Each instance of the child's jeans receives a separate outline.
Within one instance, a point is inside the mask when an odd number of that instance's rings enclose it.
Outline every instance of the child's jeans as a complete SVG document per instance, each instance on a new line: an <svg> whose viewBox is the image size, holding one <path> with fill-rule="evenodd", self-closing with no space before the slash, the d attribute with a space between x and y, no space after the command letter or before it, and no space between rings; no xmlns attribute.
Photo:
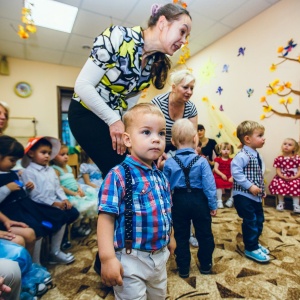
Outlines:
<svg viewBox="0 0 300 300"><path fill-rule="evenodd" d="M195 231L195 235L199 244L199 249L197 255L199 261L202 267L208 267L212 262L212 256L215 246L211 226L212 221L208 204L208 200L202 189L194 189L190 192L185 189L175 189L173 195L173 201L172 214L175 240L177 245L175 252L176 256L176 262L179 269L189 269L190 265L191 257L189 240L190 236L190 225L192 220Z"/></svg>
<svg viewBox="0 0 300 300"><path fill-rule="evenodd" d="M245 250L253 251L258 249L258 241L263 229L264 215L262 204L261 202L257 202L245 196L241 195L236 195L232 198L234 198L234 205L239 216L239 217L243 219L242 228L243 239Z"/></svg>
<svg viewBox="0 0 300 300"><path fill-rule="evenodd" d="M157 253L153 254L133 249L131 254L126 254L125 249L116 252L116 256L122 264L124 270L123 279L123 286L114 286L115 300L165 300L167 287L167 278L166 263L169 257L169 251L167 246Z"/></svg>

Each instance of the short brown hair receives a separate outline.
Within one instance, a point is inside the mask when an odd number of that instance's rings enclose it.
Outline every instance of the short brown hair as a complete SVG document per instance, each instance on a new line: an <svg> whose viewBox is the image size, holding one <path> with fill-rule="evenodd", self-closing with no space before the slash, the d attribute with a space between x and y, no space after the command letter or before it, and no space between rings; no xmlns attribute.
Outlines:
<svg viewBox="0 0 300 300"><path fill-rule="evenodd" d="M125 113L123 117L123 121L125 126L125 131L133 124L136 118L137 114L153 114L162 117L164 120L165 118L161 110L155 105L151 103L139 103L131 108Z"/></svg>
<svg viewBox="0 0 300 300"><path fill-rule="evenodd" d="M260 129L264 131L265 130L264 126L254 121L253 121L245 120L247 121L243 121L242 123L238 125L237 130L237 136L241 143L244 144L244 139L246 135L251 136L256 129Z"/></svg>

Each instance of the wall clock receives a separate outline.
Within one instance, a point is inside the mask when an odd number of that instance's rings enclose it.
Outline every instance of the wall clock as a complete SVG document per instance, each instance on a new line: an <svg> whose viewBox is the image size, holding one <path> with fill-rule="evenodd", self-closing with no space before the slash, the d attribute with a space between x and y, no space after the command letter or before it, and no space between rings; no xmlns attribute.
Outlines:
<svg viewBox="0 0 300 300"><path fill-rule="evenodd" d="M20 97L21 97L25 98L30 96L32 93L32 89L30 84L26 82L19 82L15 85L14 89L15 93Z"/></svg>

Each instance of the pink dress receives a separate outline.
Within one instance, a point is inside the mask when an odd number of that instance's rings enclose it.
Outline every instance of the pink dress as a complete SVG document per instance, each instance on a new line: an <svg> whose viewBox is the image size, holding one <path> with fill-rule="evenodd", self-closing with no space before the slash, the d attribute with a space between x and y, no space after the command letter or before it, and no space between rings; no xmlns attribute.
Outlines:
<svg viewBox="0 0 300 300"><path fill-rule="evenodd" d="M225 160L220 157L217 157L213 160L219 164L219 168L218 166L219 171L226 175L228 180L231 176L231 170L230 166L232 159L232 158L227 159L229 160ZM223 180L222 177L214 172L213 173L215 180L217 189L231 189L233 185L233 183L228 181Z"/></svg>
<svg viewBox="0 0 300 300"><path fill-rule="evenodd" d="M269 189L272 195L281 195L300 196L300 178L288 181L282 179L276 174L269 185ZM276 168L280 168L283 175L290 177L294 176L298 171L299 166L300 168L300 156L296 155L291 157L281 156L275 158L273 166Z"/></svg>

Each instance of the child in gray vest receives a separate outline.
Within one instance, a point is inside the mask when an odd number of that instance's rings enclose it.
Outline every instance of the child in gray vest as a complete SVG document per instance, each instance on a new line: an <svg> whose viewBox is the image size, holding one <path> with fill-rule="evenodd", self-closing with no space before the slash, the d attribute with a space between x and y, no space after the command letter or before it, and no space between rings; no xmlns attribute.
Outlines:
<svg viewBox="0 0 300 300"><path fill-rule="evenodd" d="M216 215L217 211L216 188L214 178L206 158L198 155L195 150L198 144L198 137L196 129L189 119L179 119L174 124L172 128L172 142L177 149L174 157L167 159L164 165L163 171L170 183L173 195L172 198L173 203L172 212L174 235L177 246L175 250L176 258L176 262L179 269L179 277L184 278L189 277L191 255L189 246L190 230L190 225L192 220L195 230L195 235L198 241L199 245L197 256L200 263L200 270L201 274L211 274L212 266L212 257L215 246L211 226L212 221L211 217Z"/></svg>
<svg viewBox="0 0 300 300"><path fill-rule="evenodd" d="M237 136L242 144L243 146L241 150L233 159L231 163L231 172L234 180L233 191L234 204L239 217L243 219L242 228L243 240L245 248L244 252L247 257L256 261L264 263L269 262L269 250L259 243L259 238L263 230L264 214L262 203L262 199L265 195L262 165L262 161L256 149L258 148L262 148L265 142L264 131L265 131L264 126L252 121L243 121L237 128Z"/></svg>

